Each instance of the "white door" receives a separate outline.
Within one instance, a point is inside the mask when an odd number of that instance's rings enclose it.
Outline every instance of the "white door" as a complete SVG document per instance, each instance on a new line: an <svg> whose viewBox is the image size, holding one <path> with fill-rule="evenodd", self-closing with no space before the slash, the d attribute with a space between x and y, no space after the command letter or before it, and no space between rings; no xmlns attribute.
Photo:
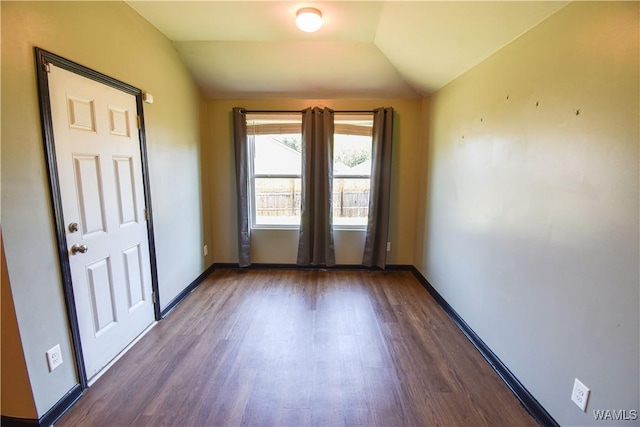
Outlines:
<svg viewBox="0 0 640 427"><path fill-rule="evenodd" d="M57 165L74 295L85 366L88 380L94 376L154 321L154 312L152 298L149 249L136 104L134 96L50 64L49 82L50 98Z"/></svg>

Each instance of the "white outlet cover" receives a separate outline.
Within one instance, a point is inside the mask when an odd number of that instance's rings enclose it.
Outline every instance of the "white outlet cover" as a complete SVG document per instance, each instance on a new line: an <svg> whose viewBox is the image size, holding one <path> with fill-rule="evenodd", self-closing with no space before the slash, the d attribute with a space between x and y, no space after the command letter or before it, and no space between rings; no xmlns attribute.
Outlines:
<svg viewBox="0 0 640 427"><path fill-rule="evenodd" d="M58 344L51 349L46 352L47 360L50 373L51 372L63 363L60 345Z"/></svg>
<svg viewBox="0 0 640 427"><path fill-rule="evenodd" d="M574 385L571 397L571 400L585 413L590 394L590 389L584 385L581 381L576 378L574 382Z"/></svg>

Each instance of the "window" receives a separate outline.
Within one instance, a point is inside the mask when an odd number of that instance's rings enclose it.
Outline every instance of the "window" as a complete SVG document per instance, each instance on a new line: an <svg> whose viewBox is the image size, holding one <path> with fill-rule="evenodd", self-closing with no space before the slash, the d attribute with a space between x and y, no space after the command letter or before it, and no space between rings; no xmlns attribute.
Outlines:
<svg viewBox="0 0 640 427"><path fill-rule="evenodd" d="M247 115L247 136L249 148L250 163L249 167L251 224L253 228L297 228L300 223L301 201L301 114L269 114L255 113ZM333 223L335 228L365 228L367 224L371 167L373 114L340 114L336 113L334 117L334 167L333 190Z"/></svg>
<svg viewBox="0 0 640 427"><path fill-rule="evenodd" d="M343 228L365 228L368 220L368 213L371 167L373 114L362 115L336 114L334 118L334 156L333 199L333 221L334 227Z"/></svg>
<svg viewBox="0 0 640 427"><path fill-rule="evenodd" d="M250 178L250 197L252 223L252 227L297 227L300 222L301 192L301 115L283 115L247 114L247 135L251 162L249 166Z"/></svg>

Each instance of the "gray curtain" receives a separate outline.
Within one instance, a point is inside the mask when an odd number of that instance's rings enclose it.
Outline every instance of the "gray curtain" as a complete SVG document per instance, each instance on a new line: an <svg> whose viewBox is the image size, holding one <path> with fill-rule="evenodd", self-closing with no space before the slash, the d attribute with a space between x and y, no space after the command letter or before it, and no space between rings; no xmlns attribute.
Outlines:
<svg viewBox="0 0 640 427"><path fill-rule="evenodd" d="M248 155L246 113L244 109L236 107L232 111L233 119L233 137L235 152L235 164L237 196L237 216L238 238L238 251L239 267L245 267L251 265L250 252L250 237L249 214L248 187Z"/></svg>
<svg viewBox="0 0 640 427"><path fill-rule="evenodd" d="M322 109L317 107L304 110L302 116L302 179L301 216L297 265L322 265L331 266L335 265L335 259L332 220L333 154L334 115L332 110L326 108Z"/></svg>
<svg viewBox="0 0 640 427"><path fill-rule="evenodd" d="M375 265L384 270L386 263L386 244L388 236L388 232L390 197L391 165L393 130L393 118L394 112L393 108L379 108L374 111L372 151L372 166L367 230L362 264L370 267Z"/></svg>

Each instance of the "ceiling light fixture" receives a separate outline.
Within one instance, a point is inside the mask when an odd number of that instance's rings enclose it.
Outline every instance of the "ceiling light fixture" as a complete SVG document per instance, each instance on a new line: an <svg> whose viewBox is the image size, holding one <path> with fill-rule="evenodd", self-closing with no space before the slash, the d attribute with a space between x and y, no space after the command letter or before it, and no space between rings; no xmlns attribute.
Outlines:
<svg viewBox="0 0 640 427"><path fill-rule="evenodd" d="M319 30L322 25L322 14L320 10L313 8L305 8L299 9L296 15L296 24L299 29L305 32L314 32Z"/></svg>

